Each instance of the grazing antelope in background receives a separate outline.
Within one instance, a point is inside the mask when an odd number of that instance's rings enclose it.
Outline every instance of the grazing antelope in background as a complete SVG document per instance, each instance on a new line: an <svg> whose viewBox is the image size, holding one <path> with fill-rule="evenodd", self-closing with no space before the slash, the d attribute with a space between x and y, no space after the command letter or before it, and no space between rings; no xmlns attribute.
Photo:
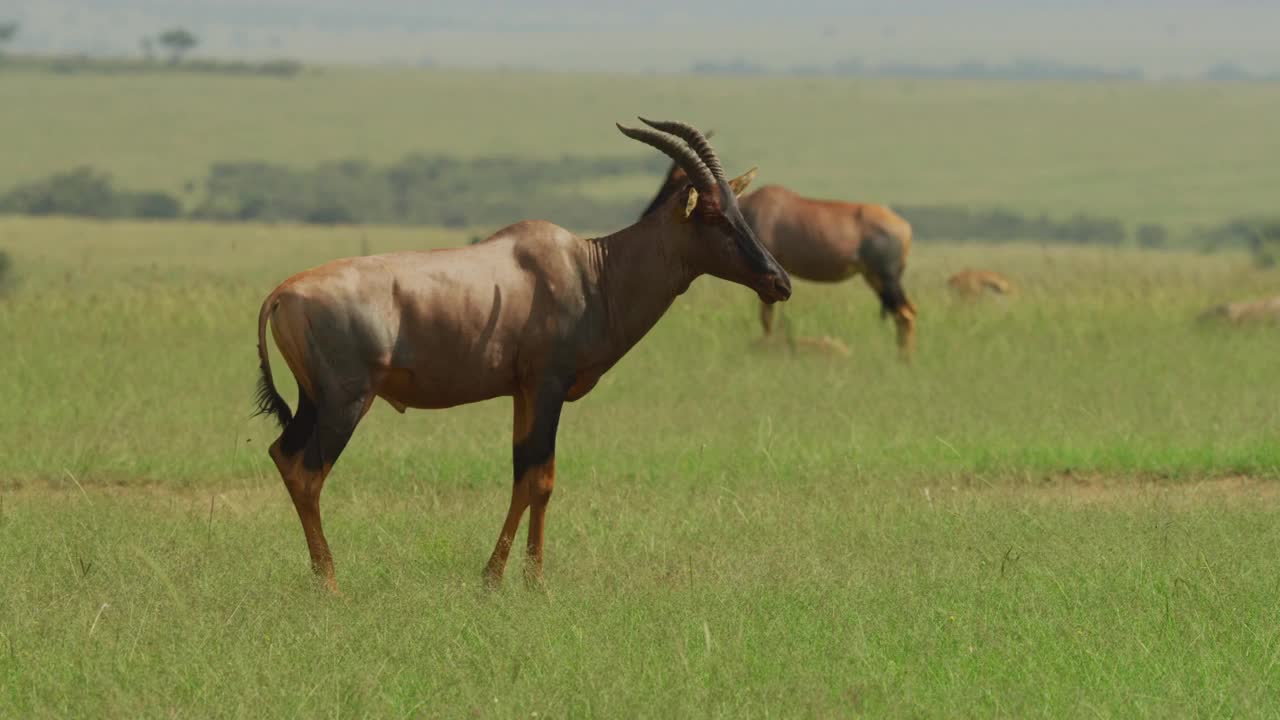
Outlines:
<svg viewBox="0 0 1280 720"><path fill-rule="evenodd" d="M1244 324L1267 320L1280 323L1280 296L1258 300L1229 303L1215 306L1203 312L1199 317L1200 321L1224 320L1234 324Z"/></svg>
<svg viewBox="0 0 1280 720"><path fill-rule="evenodd" d="M916 309L905 293L901 281L911 242L911 228L908 222L889 209L880 205L818 200L803 197L781 186L768 185L738 199L741 211L763 245L791 275L811 281L835 283L861 274L881 301L882 315L893 317L897 328L897 341L902 359L909 360L913 350ZM642 215L650 214L688 184L688 176L678 163L673 163L662 186ZM772 304L761 304L760 319L766 338L772 333L774 314Z"/></svg>
<svg viewBox="0 0 1280 720"><path fill-rule="evenodd" d="M976 299L984 290L1003 295L1011 294L1014 288L1011 282L1000 274L993 271L966 269L952 275L947 282L951 291L961 299L970 300Z"/></svg>
<svg viewBox="0 0 1280 720"><path fill-rule="evenodd" d="M584 239L546 221L526 221L509 226L480 243L461 248L340 259L292 276L269 294L261 307L258 325L259 380L258 414L274 414L284 432L269 448L301 520L313 568L330 590L336 590L333 560L321 526L319 500L324 481L376 396L403 412L407 408L443 408L505 396L514 397L513 450L514 484L509 509L484 574L491 585L500 582L522 515L529 508L526 577L534 583L541 579L545 514L553 490L555 438L563 402L579 400L654 324L699 275L710 274L753 289L764 304L786 300L792 292L789 277L757 239L735 200L751 174L728 181L706 137L687 123L643 121L654 129L618 127L624 135L662 150L685 172L691 183L634 225L606 237ZM298 409L294 415L273 384L265 339L268 320L277 346L299 385Z"/></svg>

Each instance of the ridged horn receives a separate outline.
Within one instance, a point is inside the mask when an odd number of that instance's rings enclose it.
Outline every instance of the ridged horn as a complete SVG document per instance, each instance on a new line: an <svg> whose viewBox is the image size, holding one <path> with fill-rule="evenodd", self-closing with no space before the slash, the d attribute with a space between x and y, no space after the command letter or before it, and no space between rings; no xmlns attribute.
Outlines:
<svg viewBox="0 0 1280 720"><path fill-rule="evenodd" d="M718 184L713 173L700 158L697 153L678 138L666 133L644 128L632 128L617 124L618 129L626 136L656 148L668 156L682 168L695 188L702 194L709 197L717 197L714 191Z"/></svg>
<svg viewBox="0 0 1280 720"><path fill-rule="evenodd" d="M672 134L684 140L703 162L717 181L725 181L726 179L722 166L708 140L710 133L705 135L693 126L679 121L653 121L640 117L641 121L653 128Z"/></svg>

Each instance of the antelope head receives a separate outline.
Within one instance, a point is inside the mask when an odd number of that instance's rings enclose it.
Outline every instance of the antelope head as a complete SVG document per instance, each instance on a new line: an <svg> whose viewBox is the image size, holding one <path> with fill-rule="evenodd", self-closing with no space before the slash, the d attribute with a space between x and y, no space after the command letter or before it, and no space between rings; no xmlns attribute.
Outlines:
<svg viewBox="0 0 1280 720"><path fill-rule="evenodd" d="M665 197L655 212L671 214L663 221L668 221L680 238L694 269L751 288L766 304L787 300L791 294L791 283L788 274L762 245L740 211L737 199L757 173L755 168L731 180L726 178L721 164L704 135L689 124L672 121L652 121L640 118L650 128L630 128L618 124L619 130L627 136L656 148L671 157L686 181L674 194L675 201ZM679 182L674 169L669 178Z"/></svg>

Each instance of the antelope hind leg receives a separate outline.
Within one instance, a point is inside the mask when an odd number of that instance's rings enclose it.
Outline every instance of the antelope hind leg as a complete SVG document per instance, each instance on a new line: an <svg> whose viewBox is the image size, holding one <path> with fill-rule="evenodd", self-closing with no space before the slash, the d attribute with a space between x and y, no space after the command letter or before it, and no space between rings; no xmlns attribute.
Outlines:
<svg viewBox="0 0 1280 720"><path fill-rule="evenodd" d="M319 500L326 478L354 432L356 426L371 404L372 396L368 394L331 409L320 410L308 399L300 401L298 416L271 447L270 453L280 472L300 520L308 547L313 571L326 588L337 595L338 591L332 554L323 531Z"/></svg>

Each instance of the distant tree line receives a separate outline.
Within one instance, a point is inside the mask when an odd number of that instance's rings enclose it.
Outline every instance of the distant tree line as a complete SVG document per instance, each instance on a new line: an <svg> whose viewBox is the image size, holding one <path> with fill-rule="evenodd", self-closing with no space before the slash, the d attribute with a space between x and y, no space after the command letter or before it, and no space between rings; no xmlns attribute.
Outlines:
<svg viewBox="0 0 1280 720"><path fill-rule="evenodd" d="M1113 69L1064 63L1050 60L1022 59L1002 64L993 64L975 61L944 65L899 62L869 63L853 58L824 65L811 64L797 65L781 70L773 70L764 65L740 57L726 61L699 61L690 65L690 71L697 74L746 75L851 76L920 79L996 79L1019 80L1140 80L1144 78L1143 72L1136 68Z"/></svg>
<svg viewBox="0 0 1280 720"><path fill-rule="evenodd" d="M1131 237L1128 226L1119 219L1078 213L1064 219L1052 219L1043 214L1027 215L1004 209L974 209L952 206L896 206L895 210L912 224L914 240L926 242L940 240L955 242L976 241L994 243L1033 241L1037 242L1111 246L1128 245ZM1280 267L1280 217L1249 217L1234 219L1208 228L1194 227L1176 239L1164 224L1142 223L1133 228L1132 239L1138 248L1156 250L1176 247L1195 248L1208 252L1230 249L1248 250L1258 268Z"/></svg>
<svg viewBox="0 0 1280 720"><path fill-rule="evenodd" d="M11 258L8 253L0 248L0 299L16 284Z"/></svg>
<svg viewBox="0 0 1280 720"><path fill-rule="evenodd" d="M1233 220L1209 229L1203 233L1205 250L1211 251L1226 248L1240 248L1248 250L1252 256L1256 265L1263 268L1271 268L1280 265L1280 217L1253 217Z"/></svg>
<svg viewBox="0 0 1280 720"><path fill-rule="evenodd" d="M41 180L21 185L0 196L0 213L35 215L62 215L101 218L176 218L182 215L182 205L175 196L161 192L134 192L122 190L115 186L110 176L88 167L79 167Z"/></svg>
<svg viewBox="0 0 1280 720"><path fill-rule="evenodd" d="M1215 82L1280 82L1280 72L1262 73L1253 72L1236 64L1228 62L1221 62L1210 67L1202 74L1202 79Z"/></svg>
<svg viewBox="0 0 1280 720"><path fill-rule="evenodd" d="M662 158L563 156L555 160L503 156L467 159L448 156L414 154L386 167L355 160L330 162L306 170L259 162L217 163L209 169L200 194L188 211L177 197L164 192L134 192L118 188L108 174L84 167L18 186L0 196L0 213L121 218L171 219L181 217L219 221L280 221L322 224L395 224L455 227L479 226L494 227L525 218L547 218L572 227L603 228L615 226L621 217L634 217L643 206L643 197L630 200L600 199L577 189L593 179L631 175L658 176L666 169Z"/></svg>
<svg viewBox="0 0 1280 720"><path fill-rule="evenodd" d="M83 73L116 74L147 73L162 71L171 71L247 75L294 76L303 70L303 65L296 61L280 59L257 62L206 59L186 60L186 55L200 44L198 37L189 30L179 27L172 28L141 40L142 58L107 58L84 55L38 56L4 56L4 46L16 36L19 26L13 22L0 22L0 58L7 67L66 74ZM163 63L157 61L158 48L168 55Z"/></svg>
<svg viewBox="0 0 1280 720"><path fill-rule="evenodd" d="M106 74L195 73L292 77L307 68L298 61L280 59L254 62L205 59L188 59L179 63L130 58L106 58L81 55L47 57L33 56L9 56L3 63L12 68L40 71L61 74Z"/></svg>
<svg viewBox="0 0 1280 720"><path fill-rule="evenodd" d="M588 157L568 155L553 159L500 156L464 159L446 155L412 154L384 167L357 160L336 161L302 169L260 162L218 163L211 167L195 195L186 202L167 192L123 190L108 175L86 166L18 186L0 195L0 214L65 215L99 218L196 219L215 221L293 222L316 224L385 224L496 228L524 218L541 218L583 230L613 228L636 217L647 197L603 198L580 190L597 179L627 176L658 177L666 167L662 157ZM1152 250L1175 246L1248 249L1261 267L1280 264L1280 219L1244 218L1183 233L1176 240L1163 224L1145 223L1134 226L1118 218L1080 213L1057 218L1005 209L938 205L894 206L912 225L917 242L1035 242L1101 246L1135 245Z"/></svg>
<svg viewBox="0 0 1280 720"><path fill-rule="evenodd" d="M925 241L933 240L1001 242L1032 241L1119 246L1128 242L1129 234L1126 224L1120 219L1079 214L1063 219L1052 219L1043 214L1032 216L1005 209L973 209L957 206L926 205L922 206L893 206L895 210L911 223L914 237Z"/></svg>
<svg viewBox="0 0 1280 720"><path fill-rule="evenodd" d="M314 223L382 223L454 227L502 225L522 218L555 218L557 222L574 227L612 227L618 217L636 213L642 202L601 199L578 191L578 185L595 179L631 175L659 175L663 169L661 158L586 157L566 155L552 161L504 156L464 159L449 156L413 154L389 166L379 167L355 160L327 163L305 171L262 163L217 164L211 168L205 183L205 196L191 211L192 217L215 220L284 220Z"/></svg>
<svg viewBox="0 0 1280 720"><path fill-rule="evenodd" d="M1021 59L1006 63L990 63L974 61L951 64L930 64L902 62L869 63L855 57L824 65L804 64L783 68L771 67L740 57L723 61L703 60L690 64L689 71L696 74L751 76L770 75L897 78L902 79L937 79L1055 81L1144 80L1146 76L1140 68L1107 68L1067 63L1043 59ZM1212 82L1280 82L1280 73L1253 72L1234 63L1221 62L1207 68L1196 77Z"/></svg>

